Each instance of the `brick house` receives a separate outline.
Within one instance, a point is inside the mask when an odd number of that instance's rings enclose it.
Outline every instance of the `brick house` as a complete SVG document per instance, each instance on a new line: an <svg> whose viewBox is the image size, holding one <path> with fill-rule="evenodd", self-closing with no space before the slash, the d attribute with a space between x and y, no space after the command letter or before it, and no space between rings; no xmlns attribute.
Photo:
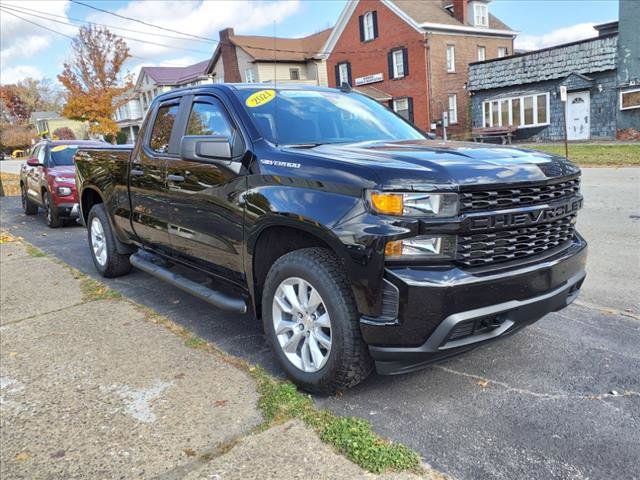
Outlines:
<svg viewBox="0 0 640 480"><path fill-rule="evenodd" d="M489 59L512 54L516 33L489 12L490 0L360 0L347 3L324 49L328 53L327 66L330 86L338 86L345 81L358 90L386 104L423 130L432 130L432 124L442 117L442 112L449 112L449 133L463 133L469 129L467 81L468 77L468 64L479 59Z"/></svg>
<svg viewBox="0 0 640 480"><path fill-rule="evenodd" d="M636 31L640 21L640 2L633 0L621 0L620 5L620 21L596 25L597 37L529 52L506 58L473 63L470 67L468 88L472 96L473 127L517 126L516 138L540 141L564 140L566 115L567 140L613 139L617 137L625 139L640 138L640 41ZM567 88L567 102L563 104L560 93L561 87Z"/></svg>
<svg viewBox="0 0 640 480"><path fill-rule="evenodd" d="M327 29L303 38L283 38L249 35L236 35L231 27L219 32L220 41L205 71L217 82L245 82L249 83L273 81L327 86L327 79L325 62L320 53L331 31Z"/></svg>

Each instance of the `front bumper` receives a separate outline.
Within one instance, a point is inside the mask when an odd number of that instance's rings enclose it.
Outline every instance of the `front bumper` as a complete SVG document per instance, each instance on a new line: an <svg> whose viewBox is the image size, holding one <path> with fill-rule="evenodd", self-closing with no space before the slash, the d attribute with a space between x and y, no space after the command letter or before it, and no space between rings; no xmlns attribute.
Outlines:
<svg viewBox="0 0 640 480"><path fill-rule="evenodd" d="M74 218L78 218L80 210L78 203L59 203L56 207L58 211L58 215L61 217Z"/></svg>
<svg viewBox="0 0 640 480"><path fill-rule="evenodd" d="M470 350L482 344L510 334L538 320L549 313L564 308L576 298L586 275L585 270L587 248L584 240L577 234L570 247L542 261L498 272L473 273L455 268L435 269L422 269L413 267L387 268L384 278L397 287L399 294L399 313L396 321L376 323L375 319L364 317L361 322L362 334L380 374L396 374L408 372Z"/></svg>

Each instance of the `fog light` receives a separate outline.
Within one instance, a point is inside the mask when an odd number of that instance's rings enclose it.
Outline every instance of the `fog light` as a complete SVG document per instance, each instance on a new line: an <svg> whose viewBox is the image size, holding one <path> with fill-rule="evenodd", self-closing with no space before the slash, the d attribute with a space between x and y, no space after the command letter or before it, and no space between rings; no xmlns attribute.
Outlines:
<svg viewBox="0 0 640 480"><path fill-rule="evenodd" d="M60 196L67 196L71 195L72 191L71 188L67 187L57 187L57 194Z"/></svg>
<svg viewBox="0 0 640 480"><path fill-rule="evenodd" d="M455 253L455 237L451 236L420 236L400 240L390 241L385 246L385 255L387 259L417 259L421 257L428 258L452 258Z"/></svg>

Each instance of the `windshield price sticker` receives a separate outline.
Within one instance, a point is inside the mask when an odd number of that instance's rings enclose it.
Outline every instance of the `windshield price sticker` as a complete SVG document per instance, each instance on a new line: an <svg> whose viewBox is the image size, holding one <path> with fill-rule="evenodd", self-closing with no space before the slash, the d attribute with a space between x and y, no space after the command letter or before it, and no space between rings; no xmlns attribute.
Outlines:
<svg viewBox="0 0 640 480"><path fill-rule="evenodd" d="M248 107L253 108L258 107L265 104L269 102L275 98L276 94L275 90L261 90L253 94L246 99L245 103Z"/></svg>
<svg viewBox="0 0 640 480"><path fill-rule="evenodd" d="M51 147L51 152L57 152L62 151L70 147L67 145L59 145L52 148Z"/></svg>

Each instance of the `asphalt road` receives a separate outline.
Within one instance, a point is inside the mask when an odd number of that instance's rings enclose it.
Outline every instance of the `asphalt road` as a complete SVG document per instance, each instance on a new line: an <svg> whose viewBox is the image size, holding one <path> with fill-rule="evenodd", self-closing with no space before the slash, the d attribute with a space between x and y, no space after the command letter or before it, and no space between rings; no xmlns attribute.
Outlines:
<svg viewBox="0 0 640 480"><path fill-rule="evenodd" d="M550 315L516 335L420 372L394 377L373 376L359 386L337 397L316 399L319 404L339 413L367 418L382 435L404 443L419 451L427 463L457 479L640 479L640 310L639 306L640 220L639 169L594 169L585 171L584 186L586 205L578 225L590 243L589 276L577 305ZM261 365L273 373L280 374L264 341L260 325L250 317L226 314L145 274L136 271L128 276L104 282L132 299L157 310L226 351ZM21 214L18 198L1 199L1 226L88 274L97 278L88 250L84 228L78 226L55 230L45 228L43 216L27 217ZM33 285L35 295L47 285Z"/></svg>
<svg viewBox="0 0 640 480"><path fill-rule="evenodd" d="M18 174L20 173L21 166L25 163L26 159L21 159L19 160L4 160L0 161L0 172Z"/></svg>

